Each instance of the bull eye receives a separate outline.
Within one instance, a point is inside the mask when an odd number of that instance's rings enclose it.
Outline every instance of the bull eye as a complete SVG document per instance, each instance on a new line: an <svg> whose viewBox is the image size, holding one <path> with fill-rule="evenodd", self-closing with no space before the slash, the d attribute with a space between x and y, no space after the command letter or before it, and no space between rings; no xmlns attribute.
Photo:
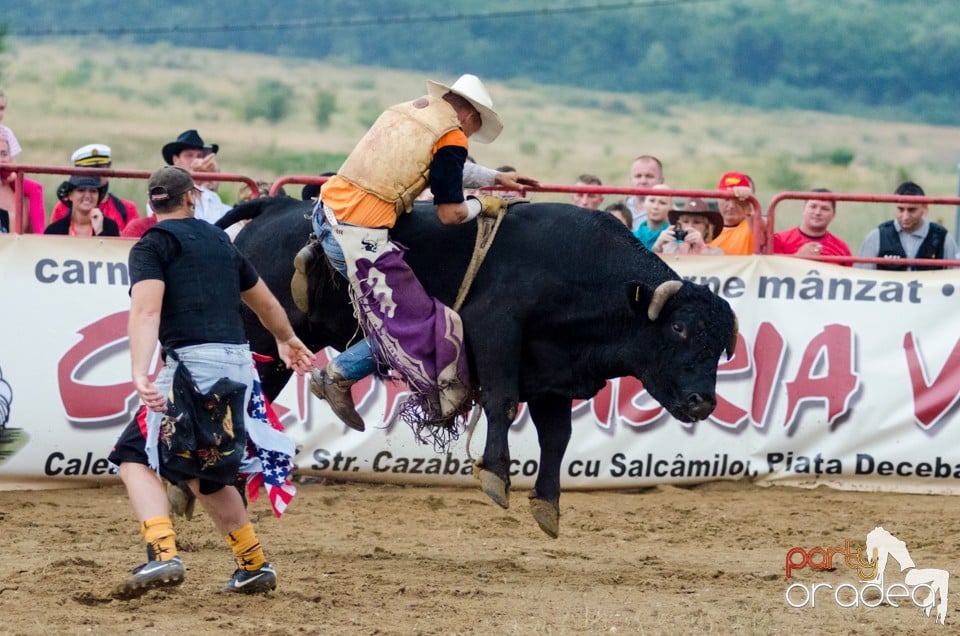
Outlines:
<svg viewBox="0 0 960 636"><path fill-rule="evenodd" d="M670 325L674 333L683 338L687 337L686 336L686 326L682 323L678 322L674 322Z"/></svg>

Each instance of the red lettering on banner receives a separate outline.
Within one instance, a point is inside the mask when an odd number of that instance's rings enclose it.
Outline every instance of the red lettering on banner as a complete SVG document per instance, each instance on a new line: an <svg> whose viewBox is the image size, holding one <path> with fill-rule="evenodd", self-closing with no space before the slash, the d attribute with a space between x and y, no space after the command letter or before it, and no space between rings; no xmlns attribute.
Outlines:
<svg viewBox="0 0 960 636"><path fill-rule="evenodd" d="M392 422L399 412L401 405L411 393L407 384L398 378L394 377L382 381L385 391L385 401L386 409L383 418L382 424L386 425Z"/></svg>
<svg viewBox="0 0 960 636"><path fill-rule="evenodd" d="M67 418L75 422L89 422L93 425L102 425L102 421L130 414L130 402L136 395L134 384L128 381L107 385L93 385L78 381L78 376L94 367L111 353L112 349L125 342L127 338L128 310L106 316L78 330L80 341L67 351L58 364L58 388ZM158 371L162 363L158 360L153 375Z"/></svg>
<svg viewBox="0 0 960 636"><path fill-rule="evenodd" d="M903 343L913 396L914 416L919 426L926 430L931 429L960 398L960 339L956 342L941 371L929 384L927 380L927 375L913 334L909 332L904 335Z"/></svg>
<svg viewBox="0 0 960 636"><path fill-rule="evenodd" d="M720 380L725 376L731 376L738 375L750 369L750 361L747 351L745 339L742 334L738 334L737 343L734 350L734 354L730 360L725 361L718 366L718 387L716 395L717 406L709 418L722 427L734 429L738 427L747 416L747 412L724 398L719 391Z"/></svg>
<svg viewBox="0 0 960 636"><path fill-rule="evenodd" d="M617 380L617 396L616 405L619 419L633 426L642 427L654 423L666 409L654 401L652 408L642 408L638 404L641 398L649 395L643 387L642 381L633 377L624 377Z"/></svg>
<svg viewBox="0 0 960 636"><path fill-rule="evenodd" d="M778 382L785 359L786 345L784 338L770 322L764 322L759 326L753 349L753 354L756 370L753 388L751 408L751 418L758 428L764 428L769 412L775 387Z"/></svg>
<svg viewBox="0 0 960 636"><path fill-rule="evenodd" d="M613 407L614 403L613 396L613 381L607 380L604 387L592 398L588 400L578 399L572 401L572 411L576 412L581 405L588 403L595 423L603 428L610 428L613 422Z"/></svg>
<svg viewBox="0 0 960 636"><path fill-rule="evenodd" d="M859 386L859 377L854 373L853 334L849 326L827 325L820 334L813 338L804 351L800 365L794 380L786 383L788 402L784 424L785 428L791 429L796 423L798 405L805 401L812 400L826 402L828 413L828 424L832 424L836 418L847 412L850 400ZM820 375L814 375L817 365L822 359L827 372Z"/></svg>

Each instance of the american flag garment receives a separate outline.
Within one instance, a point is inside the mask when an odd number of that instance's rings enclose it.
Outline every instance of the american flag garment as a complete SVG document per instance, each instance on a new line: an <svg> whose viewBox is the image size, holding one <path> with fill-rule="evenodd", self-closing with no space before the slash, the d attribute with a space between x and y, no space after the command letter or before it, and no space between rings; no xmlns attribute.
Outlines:
<svg viewBox="0 0 960 636"><path fill-rule="evenodd" d="M296 488L288 478L295 466L292 460L294 445L282 432L284 427L263 394L258 375L254 367L254 378L251 398L247 406L248 424L247 465L250 470L245 469L247 481L247 493L249 501L253 502L258 499L261 485L265 488L275 515L280 518L296 493Z"/></svg>

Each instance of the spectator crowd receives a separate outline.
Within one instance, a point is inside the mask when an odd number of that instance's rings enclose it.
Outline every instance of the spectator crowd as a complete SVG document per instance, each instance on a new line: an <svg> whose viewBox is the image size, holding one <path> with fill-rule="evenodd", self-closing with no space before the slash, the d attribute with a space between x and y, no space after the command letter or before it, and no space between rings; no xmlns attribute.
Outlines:
<svg viewBox="0 0 960 636"><path fill-rule="evenodd" d="M647 249L660 254L753 255L756 245L773 253L813 258L834 257L832 261L846 266L854 263L840 258L855 256L848 243L828 229L837 215L837 202L828 188L814 188L810 199L804 201L800 222L794 227L773 232L771 246L766 246L766 218L754 207L756 187L751 176L732 170L719 177L716 190L729 196L715 199L673 197L673 188L664 182L664 163L654 155L641 154L630 163L627 183L630 187L664 192L630 195L603 205L610 196L596 190L603 184L599 176L585 172L577 177L571 199L574 205L611 214L626 226ZM2 167L15 162L22 148L13 130L3 123L8 105L7 95L0 89L0 232L42 233L75 236L115 236L138 238L157 221L152 209L112 194L108 177L79 171L65 179L57 189L57 200L48 218L42 184L25 176L19 183L15 173ZM855 263L857 267L879 269L936 269L935 264L903 265L897 259L912 258L951 260L959 258L956 238L942 225L928 219L929 206L923 200L909 201L905 197L926 197L922 186L905 180L892 193L905 199L895 202L892 217L867 233L855 255L883 261ZM219 173L218 144L205 141L196 129L187 129L162 146L159 153L165 163L195 173ZM217 180L198 181L195 217L215 224L231 207L219 195ZM69 162L78 169L112 169L113 148L99 140L73 150ZM240 188L236 204L251 198L249 187ZM518 196L516 191L504 190L490 193L506 198ZM303 190L304 199L315 196L313 185ZM267 193L268 185L258 181L259 196ZM19 225L15 216L18 201L23 211ZM514 171L513 166L501 166L499 172Z"/></svg>

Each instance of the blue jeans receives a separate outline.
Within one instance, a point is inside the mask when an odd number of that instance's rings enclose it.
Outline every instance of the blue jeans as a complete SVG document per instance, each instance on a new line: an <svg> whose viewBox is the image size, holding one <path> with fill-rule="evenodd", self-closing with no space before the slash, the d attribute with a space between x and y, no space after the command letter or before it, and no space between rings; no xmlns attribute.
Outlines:
<svg viewBox="0 0 960 636"><path fill-rule="evenodd" d="M368 337L351 346L331 361L331 370L344 379L351 381L357 381L370 375L376 371L377 366L372 353L372 345ZM315 235L318 239L331 265L346 279L348 278L347 267L342 249L330 230L322 209L322 202L318 200L312 215L312 226Z"/></svg>

